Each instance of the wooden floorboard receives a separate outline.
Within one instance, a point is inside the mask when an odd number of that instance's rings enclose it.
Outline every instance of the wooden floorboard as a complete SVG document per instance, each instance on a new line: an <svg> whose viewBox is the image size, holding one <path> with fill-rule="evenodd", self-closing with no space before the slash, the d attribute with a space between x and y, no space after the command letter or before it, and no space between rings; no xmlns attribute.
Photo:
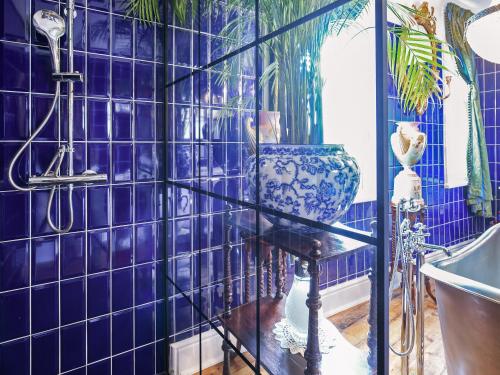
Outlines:
<svg viewBox="0 0 500 375"><path fill-rule="evenodd" d="M446 367L438 316L436 307L430 298L426 298L425 313L425 375L446 375ZM337 314L328 319L335 325L347 340L353 345L362 350L367 351L367 341L368 325L367 321L369 306L368 302L366 302ZM390 307L390 321L389 332L391 345L399 348L400 331L401 321L401 301L399 296L395 296ZM254 373L245 363L241 358L235 357L231 363L230 375L250 375ZM390 351L390 375L400 374L401 365L401 359ZM222 364L218 364L203 371L201 375L217 375L222 374ZM415 374L416 370L415 354L413 352L410 358L410 374ZM254 359L246 353L246 357L254 364Z"/></svg>

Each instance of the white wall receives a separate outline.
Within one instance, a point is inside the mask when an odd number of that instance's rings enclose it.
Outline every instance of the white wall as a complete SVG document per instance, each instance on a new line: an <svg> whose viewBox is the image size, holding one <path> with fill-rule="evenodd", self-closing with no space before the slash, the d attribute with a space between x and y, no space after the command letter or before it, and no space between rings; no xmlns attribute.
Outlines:
<svg viewBox="0 0 500 375"><path fill-rule="evenodd" d="M371 201L376 199L376 174L375 123L376 119L375 84L375 47L374 32L361 30L374 25L374 7L370 6L368 12L359 18L357 24L345 30L338 36L330 36L325 42L322 50L321 61L321 72L324 80L323 99L324 142L344 144L347 152L356 158L361 170L361 185L355 202Z"/></svg>
<svg viewBox="0 0 500 375"><path fill-rule="evenodd" d="M374 27L374 8L373 1L366 13L361 16L356 24L337 35L330 36L324 43L321 59L321 69L324 82L323 97L324 143L343 143L347 151L356 158L361 170L361 183L360 190L356 198L356 202L376 200L375 184L376 172L375 127L376 115L375 92L375 53L374 32L368 28ZM466 149L468 137L467 97L468 87L458 73L453 59L447 58L444 63L450 70L444 74L452 76L451 96L443 102L444 124L445 174L445 186L450 187L467 185L466 160ZM444 10L448 1L440 0L430 0L429 4L434 7L437 20L437 37L445 41ZM456 0L457 5L477 11L488 6L491 0ZM411 6L420 2L408 0L399 0L399 2ZM389 17L390 22L398 22L393 18Z"/></svg>

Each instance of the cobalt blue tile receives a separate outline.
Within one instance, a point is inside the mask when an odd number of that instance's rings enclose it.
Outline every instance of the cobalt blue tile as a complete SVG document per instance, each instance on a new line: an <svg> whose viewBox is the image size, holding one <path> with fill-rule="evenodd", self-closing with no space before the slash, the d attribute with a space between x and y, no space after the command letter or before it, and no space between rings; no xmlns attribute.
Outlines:
<svg viewBox="0 0 500 375"><path fill-rule="evenodd" d="M61 236L61 277L66 278L84 275L85 255L85 238L83 233L76 233L74 234L68 234Z"/></svg>
<svg viewBox="0 0 500 375"><path fill-rule="evenodd" d="M154 303L135 308L135 343L136 347L141 346L154 341L154 331L155 327L154 322Z"/></svg>
<svg viewBox="0 0 500 375"><path fill-rule="evenodd" d="M156 44L155 57L155 61L161 63L165 61L163 61L164 53L163 54L164 47L164 37L165 37L163 25L157 24L156 25ZM172 63L172 61L168 61L168 63ZM171 53L169 53L170 57Z"/></svg>
<svg viewBox="0 0 500 375"><path fill-rule="evenodd" d="M182 331L192 326L192 306L188 299L181 295L177 295L174 300L175 316L175 331L178 332ZM222 291L219 290L216 294L218 294Z"/></svg>
<svg viewBox="0 0 500 375"><path fill-rule="evenodd" d="M81 187L73 189L72 197L73 215L73 225L70 231L79 231L85 229L85 188ZM67 190L61 191L61 214L63 226L69 222L70 218L69 195ZM84 146L75 144L77 151L80 146Z"/></svg>
<svg viewBox="0 0 500 375"><path fill-rule="evenodd" d="M176 177L179 179L186 179L192 177L192 154L191 145L185 144L175 144L176 158L176 163L175 167Z"/></svg>
<svg viewBox="0 0 500 375"><path fill-rule="evenodd" d="M135 62L135 99L139 99L152 100L154 95L154 75L153 71L154 65L150 63L140 62Z"/></svg>
<svg viewBox="0 0 500 375"><path fill-rule="evenodd" d="M109 171L110 160L109 157L109 143L87 143L88 164L88 168L94 171L94 172L107 174Z"/></svg>
<svg viewBox="0 0 500 375"><path fill-rule="evenodd" d="M133 75L132 60L124 59L113 59L112 66L112 98L128 99L132 99Z"/></svg>
<svg viewBox="0 0 500 375"><path fill-rule="evenodd" d="M154 220L155 206L155 199L154 184L135 184L135 218L136 222L141 222L150 221Z"/></svg>
<svg viewBox="0 0 500 375"><path fill-rule="evenodd" d="M83 367L70 371L66 372L65 375L87 375L87 371L86 373L87 367Z"/></svg>
<svg viewBox="0 0 500 375"><path fill-rule="evenodd" d="M43 143L33 142L31 146L31 171L32 175L40 175L45 173L47 167L56 153L59 145L55 142L45 142Z"/></svg>
<svg viewBox="0 0 500 375"><path fill-rule="evenodd" d="M184 219L182 220L176 220L175 223L174 234L175 232L175 245L176 255L178 255L192 251L191 250L191 232L192 234L191 219Z"/></svg>
<svg viewBox="0 0 500 375"><path fill-rule="evenodd" d="M29 333L29 289L22 289L14 291L0 294L0 342L9 340L24 336Z"/></svg>
<svg viewBox="0 0 500 375"><path fill-rule="evenodd" d="M87 35L86 24L87 24L86 19L86 15L84 9L80 7L76 7L76 16L74 20L74 31L73 29L74 48L75 50L84 51L86 46L86 39ZM65 47L67 48L67 39L64 35L64 40L63 42ZM80 72L84 72L81 69Z"/></svg>
<svg viewBox="0 0 500 375"><path fill-rule="evenodd" d="M155 267L156 271L155 275L156 293L157 299L163 298L167 295L165 294L166 290L166 281L164 268L165 266L163 261L159 261L161 262L156 262Z"/></svg>
<svg viewBox="0 0 500 375"><path fill-rule="evenodd" d="M156 64L156 97L156 101L159 101L163 102L165 97L165 80L164 65L160 64ZM172 88L167 88L168 92L169 98L173 98L172 92Z"/></svg>
<svg viewBox="0 0 500 375"><path fill-rule="evenodd" d="M16 153L23 144L19 142L10 142L8 143L3 143L0 149L0 189L5 190L12 190L13 188L8 178L8 174L9 164ZM28 168L28 153L23 153L14 166L12 174L15 183L21 186L24 186L29 177Z"/></svg>
<svg viewBox="0 0 500 375"><path fill-rule="evenodd" d="M126 310L112 314L112 344L113 354L117 354L128 350L133 347L133 309Z"/></svg>
<svg viewBox="0 0 500 375"><path fill-rule="evenodd" d="M111 375L111 361L110 359L106 359L89 365L87 369L87 375Z"/></svg>
<svg viewBox="0 0 500 375"><path fill-rule="evenodd" d="M61 282L60 290L61 306L61 324L64 325L82 320L85 318L85 279L82 277Z"/></svg>
<svg viewBox="0 0 500 375"><path fill-rule="evenodd" d="M0 93L0 139L5 140L24 140L28 135L28 123L29 119L28 114L28 95L24 94L8 93Z"/></svg>
<svg viewBox="0 0 500 375"><path fill-rule="evenodd" d="M110 285L109 287L110 278L108 273L104 274L101 274L89 276L87 278L87 314L88 318L106 314L110 312Z"/></svg>
<svg viewBox="0 0 500 375"><path fill-rule="evenodd" d="M25 287L29 285L29 243L26 239L19 241L0 243L0 291L3 291Z"/></svg>
<svg viewBox="0 0 500 375"><path fill-rule="evenodd" d="M38 238L32 240L32 262L31 266L32 270L32 284L44 283L58 280L58 264L59 244L57 236L49 236L51 237Z"/></svg>
<svg viewBox="0 0 500 375"><path fill-rule="evenodd" d="M150 103L143 103L137 102L135 105L135 140L142 141L154 141L154 135L155 123L154 118L155 114L154 109L154 104Z"/></svg>
<svg viewBox="0 0 500 375"><path fill-rule="evenodd" d="M159 143L155 143L153 148L155 152L155 157L154 164L155 168L154 172L155 176L155 179L164 181L165 177L165 152L163 144Z"/></svg>
<svg viewBox="0 0 500 375"><path fill-rule="evenodd" d="M123 182L132 180L133 160L133 148L132 144L116 144L116 143L112 145L113 149L113 180L116 182Z"/></svg>
<svg viewBox="0 0 500 375"><path fill-rule="evenodd" d="M52 77L53 68L52 63L51 53L49 49L45 47L39 47L33 46L31 49L31 90L35 92L46 93L54 93L56 85Z"/></svg>
<svg viewBox="0 0 500 375"><path fill-rule="evenodd" d="M174 92L175 90L175 103L191 103L193 90L192 82L191 78L183 79L175 84ZM175 79L177 80L187 76L192 73L190 70L182 67L176 67L175 70Z"/></svg>
<svg viewBox="0 0 500 375"><path fill-rule="evenodd" d="M126 57L132 57L133 47L132 40L133 42L133 29L132 18L126 17L116 16L112 16L113 28L113 43L112 51L113 55L116 55Z"/></svg>
<svg viewBox="0 0 500 375"><path fill-rule="evenodd" d="M79 367L85 364L85 347L86 337L85 322L79 323L69 326L61 328L61 371L67 371Z"/></svg>
<svg viewBox="0 0 500 375"><path fill-rule="evenodd" d="M156 336L157 340L160 339L165 338L166 334L165 309L165 302L163 301L158 301L156 304L155 308L156 312L155 318L156 328ZM171 302L169 302L169 307L171 307Z"/></svg>
<svg viewBox="0 0 500 375"><path fill-rule="evenodd" d="M192 282L191 278L193 274L192 275L191 262L191 256L179 258L175 260L175 281L179 289L183 291L187 291L191 289Z"/></svg>
<svg viewBox="0 0 500 375"><path fill-rule="evenodd" d="M73 133L74 141L85 141L85 99L76 97L78 98L74 98L73 113L74 118L73 125ZM67 102L66 98L61 98L61 105L62 108L61 113L61 131L63 138L68 139L68 130L69 128L67 124Z"/></svg>
<svg viewBox="0 0 500 375"><path fill-rule="evenodd" d="M30 46L6 42L0 42L0 89L17 91L28 91L29 85L29 47Z"/></svg>
<svg viewBox="0 0 500 375"><path fill-rule="evenodd" d="M134 375L134 354L132 350L123 354L116 356L112 357L112 369L114 374L127 375Z"/></svg>
<svg viewBox="0 0 500 375"><path fill-rule="evenodd" d="M0 344L0 373L4 374L29 375L30 371L30 339L28 338L18 340Z"/></svg>
<svg viewBox="0 0 500 375"><path fill-rule="evenodd" d="M191 66L191 43L192 33L188 31L180 29L175 29L175 63L178 65L184 65Z"/></svg>
<svg viewBox="0 0 500 375"><path fill-rule="evenodd" d="M79 174L83 173L86 169L85 160L86 155L85 144L81 142L74 143L73 162L74 173ZM66 157L63 161L61 169L64 171L68 169L68 160Z"/></svg>
<svg viewBox="0 0 500 375"><path fill-rule="evenodd" d="M154 54L154 25L140 22L136 22L135 43L135 58L145 60L153 60Z"/></svg>
<svg viewBox="0 0 500 375"><path fill-rule="evenodd" d="M154 299L154 291L153 287L154 273L154 266L151 264L147 264L145 265L138 266L134 268L135 274L135 304L138 305L150 302Z"/></svg>
<svg viewBox="0 0 500 375"><path fill-rule="evenodd" d="M132 222L132 197L133 199L132 185L119 185L117 186L113 186L112 195L113 193L113 225L118 225L130 223Z"/></svg>
<svg viewBox="0 0 500 375"><path fill-rule="evenodd" d="M144 224L136 226L136 234L135 241L136 239L135 254L135 263L137 264L152 261L154 257L155 241L155 224Z"/></svg>
<svg viewBox="0 0 500 375"><path fill-rule="evenodd" d="M105 141L109 140L110 136L110 127L108 122L109 106L109 102L100 100L88 99L87 115L88 129L88 136L89 140L96 141L100 140Z"/></svg>
<svg viewBox="0 0 500 375"><path fill-rule="evenodd" d="M112 264L113 268L117 268L124 267L132 265L133 260L132 247L132 227L121 227L119 228L113 228L112 233L113 242L112 247Z"/></svg>
<svg viewBox="0 0 500 375"><path fill-rule="evenodd" d="M37 128L46 116L52 104L52 97L32 95L31 106L32 110L31 112L32 126L32 132ZM55 114L50 117L49 120L37 138L37 140L45 140L58 141L59 131L57 123L57 110Z"/></svg>
<svg viewBox="0 0 500 375"><path fill-rule="evenodd" d="M98 53L108 54L110 50L110 23L109 14L88 10L87 13L88 35L89 35L88 42L88 51Z"/></svg>
<svg viewBox="0 0 500 375"><path fill-rule="evenodd" d="M88 233L87 238L88 244L87 267L87 273L94 273L109 270L110 266L110 257L109 234L108 229L103 231L99 231Z"/></svg>
<svg viewBox="0 0 500 375"><path fill-rule="evenodd" d="M113 290L112 297L112 307L113 311L117 311L125 309L131 307L133 304L133 272L132 268L124 268L126 269L117 270L112 272L112 286Z"/></svg>
<svg viewBox="0 0 500 375"><path fill-rule="evenodd" d="M27 0L4 0L0 6L0 10L4 16L0 20L0 39L9 40L19 42L28 42L29 38L29 31L28 24L26 21L26 16L30 11L30 2Z"/></svg>
<svg viewBox="0 0 500 375"><path fill-rule="evenodd" d="M156 369L157 373L163 373L167 371L165 371L166 361L166 353L165 355L166 349L166 345L164 341L160 341L162 342L158 342L155 344L156 350Z"/></svg>
<svg viewBox="0 0 500 375"><path fill-rule="evenodd" d="M88 95L93 96L100 96L109 97L110 92L110 66L108 58L96 55L89 54L87 57L87 79Z"/></svg>
<svg viewBox="0 0 500 375"><path fill-rule="evenodd" d="M135 162L136 178L138 181L142 181L151 180L155 178L155 173L156 169L155 158L154 145L149 143L136 143L135 148L136 158Z"/></svg>
<svg viewBox="0 0 500 375"><path fill-rule="evenodd" d="M88 215L89 229L102 227L108 225L108 187L93 187L88 189L88 198L87 207Z"/></svg>
<svg viewBox="0 0 500 375"><path fill-rule="evenodd" d="M112 118L113 140L118 141L128 141L132 139L132 130L131 126L132 120L132 104L129 102L113 102L112 107L113 109Z"/></svg>
<svg viewBox="0 0 500 375"><path fill-rule="evenodd" d="M160 141L164 140L165 136L165 126L163 116L164 109L163 108L163 104L157 104L156 107L156 141Z"/></svg>
<svg viewBox="0 0 500 375"><path fill-rule="evenodd" d="M59 308L59 289L57 283L52 283L50 284L33 287L31 293L31 329L32 333L40 332L52 329L58 326Z"/></svg>
<svg viewBox="0 0 500 375"><path fill-rule="evenodd" d="M33 335L32 340L32 352L31 357L32 371L32 375L40 375L57 374L59 365L59 331L56 329L51 331Z"/></svg>
<svg viewBox="0 0 500 375"><path fill-rule="evenodd" d="M175 108L175 130L176 140L181 141L190 140L193 136L193 131L192 126L194 122L193 119L192 111L190 106L185 106L177 105Z"/></svg>
<svg viewBox="0 0 500 375"><path fill-rule="evenodd" d="M89 320L87 327L87 362L93 362L109 356L110 354L110 320L109 316L103 317Z"/></svg>
<svg viewBox="0 0 500 375"><path fill-rule="evenodd" d="M154 345L149 345L136 349L135 356L135 375L154 375L155 371L154 370L155 363L154 356L155 352Z"/></svg>
<svg viewBox="0 0 500 375"><path fill-rule="evenodd" d="M87 6L89 7L98 9L103 10L110 10L110 0L87 0Z"/></svg>

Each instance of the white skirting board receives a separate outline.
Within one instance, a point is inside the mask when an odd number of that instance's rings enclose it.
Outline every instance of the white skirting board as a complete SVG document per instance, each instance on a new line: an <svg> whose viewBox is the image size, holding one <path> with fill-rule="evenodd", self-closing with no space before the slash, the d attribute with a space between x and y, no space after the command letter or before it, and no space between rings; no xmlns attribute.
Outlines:
<svg viewBox="0 0 500 375"><path fill-rule="evenodd" d="M363 276L328 288L321 291L322 299L322 304L325 316L330 316L366 301L370 298L370 282L367 276ZM170 363L171 367L169 373L172 375L191 375L199 371L199 336L195 336L175 343L170 346ZM222 339L218 333L213 330L201 334L202 346L202 360L203 370L223 361L222 343Z"/></svg>

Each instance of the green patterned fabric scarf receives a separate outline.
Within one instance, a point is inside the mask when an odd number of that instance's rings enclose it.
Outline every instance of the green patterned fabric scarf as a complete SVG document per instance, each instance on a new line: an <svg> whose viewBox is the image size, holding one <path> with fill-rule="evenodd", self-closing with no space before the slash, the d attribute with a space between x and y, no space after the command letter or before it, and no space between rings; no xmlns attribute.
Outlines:
<svg viewBox="0 0 500 375"><path fill-rule="evenodd" d="M468 195L467 202L474 214L488 217L492 217L492 188L489 170L488 159L478 86L476 80L476 74L475 55L464 36L466 22L473 14L472 12L452 3L448 3L445 10L446 39L456 55L455 59L459 74L469 86L468 104L469 120L469 133L467 153Z"/></svg>

